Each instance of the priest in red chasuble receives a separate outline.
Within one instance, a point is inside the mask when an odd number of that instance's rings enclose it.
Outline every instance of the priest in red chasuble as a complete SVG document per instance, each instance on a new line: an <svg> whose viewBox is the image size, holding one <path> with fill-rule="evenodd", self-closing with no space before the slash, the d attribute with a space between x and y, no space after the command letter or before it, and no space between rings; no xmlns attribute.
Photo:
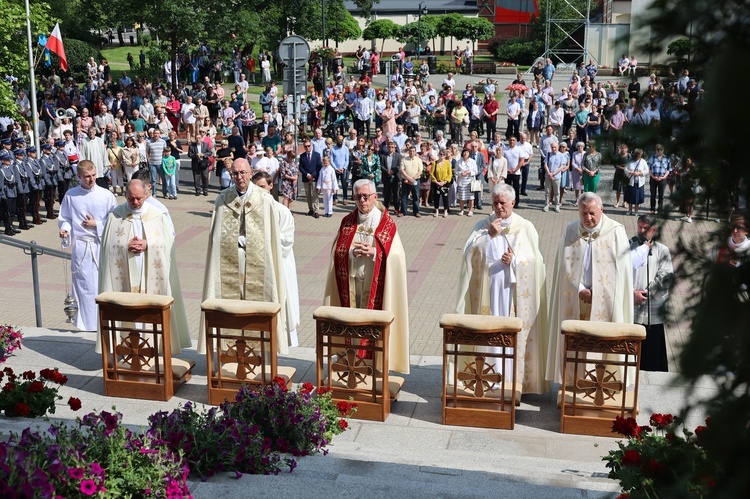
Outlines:
<svg viewBox="0 0 750 499"><path fill-rule="evenodd" d="M324 299L325 305L391 311L395 318L390 330L389 361L391 370L405 374L409 374L409 320L405 254L395 223L386 210L377 200L376 185L368 179L361 179L353 185L354 198L357 208L343 219L333 246Z"/></svg>

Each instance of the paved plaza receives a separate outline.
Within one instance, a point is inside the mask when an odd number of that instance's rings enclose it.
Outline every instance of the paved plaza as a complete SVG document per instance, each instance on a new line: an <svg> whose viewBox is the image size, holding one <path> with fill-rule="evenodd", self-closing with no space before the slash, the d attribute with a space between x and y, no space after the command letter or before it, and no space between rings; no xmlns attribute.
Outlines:
<svg viewBox="0 0 750 499"><path fill-rule="evenodd" d="M344 494L360 498L404 493L410 497L466 497L479 496L550 497L608 497L618 490L615 482L607 479L601 456L615 447L615 439L559 435L559 415L551 395L524 397L514 432L441 426L440 417L441 314L454 312L462 248L474 223L490 212L489 194L485 193L485 207L473 217L432 218L432 209L423 210L421 220L410 216L396 219L407 258L412 374L406 377L403 394L386 423L353 422L352 429L336 439L328 457L304 458L294 474L281 477L246 477L234 481L218 477L207 483L192 483L196 497L262 496L319 497ZM22 351L8 361L10 366L34 369L57 366L72 379L60 394L80 397L85 411L118 407L129 424L144 424L149 413L189 400L206 402L205 359L190 348L184 354L197 362L194 378L167 404L102 397L101 358L93 352L94 334L70 331L63 312L66 265L62 260L43 255L38 258L43 328L33 328L35 321L30 258L18 249L0 244L1 307L0 322L23 328L27 332ZM295 252L299 283L301 322L299 333L300 344L284 360L299 369L295 382L314 381L314 309L321 305L331 246L341 220L354 206L335 206L333 219L306 217L307 207L303 194L292 206L296 227ZM218 190L215 177L210 197L194 197L189 162L183 159L179 200L165 201L175 224L178 266L192 339L197 340L205 258L213 199ZM531 189L517 213L533 222L538 230L550 285L558 239L565 225L578 217L572 193L567 194L561 213L541 212L543 193ZM676 411L683 406L684 390L668 386L677 378L673 373L642 373L641 425L652 412ZM692 225L680 222L678 212L671 212L662 230L661 241L673 250L679 237L700 238L716 228L715 221L696 216ZM629 237L635 234L636 218L612 207L611 166L606 166L599 190L605 201L605 214L624 224ZM14 238L59 249L56 221L50 221ZM673 358L690 334L686 323L672 321L666 324L671 371L677 369ZM682 283L673 292L674 317L678 317L694 291ZM21 430L29 422L1 420L0 431ZM66 407L58 407L57 417L68 418L76 416ZM532 166L530 185L534 185L538 155ZM711 392L707 384L701 393Z"/></svg>

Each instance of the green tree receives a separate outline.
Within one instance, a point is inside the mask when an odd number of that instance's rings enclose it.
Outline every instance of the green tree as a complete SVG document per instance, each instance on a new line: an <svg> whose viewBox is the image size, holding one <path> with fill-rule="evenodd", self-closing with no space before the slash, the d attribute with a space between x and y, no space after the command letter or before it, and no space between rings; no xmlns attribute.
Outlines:
<svg viewBox="0 0 750 499"><path fill-rule="evenodd" d="M176 67L176 58L179 47L185 43L197 43L197 37L203 33L207 16L204 2L197 0L164 0L159 4L148 7L145 13L145 20L152 33L158 35L166 47L172 67L172 74L177 74ZM173 91L177 90L177 79L173 78Z"/></svg>
<svg viewBox="0 0 750 499"><path fill-rule="evenodd" d="M706 483L716 483L700 492L701 497L745 497L750 489L750 384L750 300L747 295L750 282L750 264L747 253L739 256L739 266L717 263L712 250L727 242L730 229L726 223L703 225L700 237L689 240L682 230L676 255L678 286L696 290L686 301L686 313L674 319L690 323L689 337L678 355L679 371L694 389L686 396L684 413L688 413L699 405L711 416L711 422L707 433L701 436L701 444L722 472L720 476L705 476L705 470L694 471ZM747 161L747 133L736 115L737 95L726 86L750 80L750 19L747 15L747 0L726 0L722 2L686 2L679 0L655 0L643 18L634 21L650 27L653 38L650 47L655 53L676 37L692 38L691 74L705 91L705 98L689 106L695 109L685 129L671 145L677 158L692 158L695 165L670 200L676 203L694 198L699 206L711 206L711 217L726 221L729 213L744 199L750 199L750 165ZM676 490L672 497L686 497L687 490ZM683 477L676 477L675 485L684 484ZM697 182L701 189L692 189L692 182Z"/></svg>
<svg viewBox="0 0 750 499"><path fill-rule="evenodd" d="M18 78L21 86L28 88L30 81L30 70L28 62L28 56L25 6L23 1L17 0L0 0L0 45L0 66L3 75L12 75ZM41 2L30 3L30 15L32 36L34 41L38 34L50 35L54 24L48 4ZM4 78L0 82L0 115L7 116L17 116L17 110L14 102L16 97L9 82Z"/></svg>
<svg viewBox="0 0 750 499"><path fill-rule="evenodd" d="M459 24L459 29L463 34L461 38L471 40L473 49L476 41L491 39L495 34L494 25L489 21L487 19L478 17L474 18L465 17Z"/></svg>
<svg viewBox="0 0 750 499"><path fill-rule="evenodd" d="M379 19L369 23L362 33L363 39L374 41L378 39L382 39L381 48L382 52L385 40L385 39L396 38L400 29L391 19Z"/></svg>
<svg viewBox="0 0 750 499"><path fill-rule="evenodd" d="M418 39L424 41L432 39L436 33L436 29L434 24L416 21L415 21L402 26L396 38L399 42L416 45Z"/></svg>
<svg viewBox="0 0 750 499"><path fill-rule="evenodd" d="M438 35L443 38L451 38L451 45L450 50L453 51L452 38L461 39L463 34L460 29L460 26L463 21L464 17L463 15L456 13L451 14L446 14L439 16L439 19L437 23Z"/></svg>

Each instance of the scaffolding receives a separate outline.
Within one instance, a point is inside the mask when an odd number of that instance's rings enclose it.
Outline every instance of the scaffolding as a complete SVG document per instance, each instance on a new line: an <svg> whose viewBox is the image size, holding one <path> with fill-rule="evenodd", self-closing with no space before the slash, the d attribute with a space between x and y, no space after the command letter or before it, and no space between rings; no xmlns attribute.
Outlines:
<svg viewBox="0 0 750 499"><path fill-rule="evenodd" d="M580 61L586 62L590 55L588 49L588 34L590 22L591 0L586 0L585 10L581 9L582 1L563 0L559 2L547 1L547 17L545 37L545 51L542 59L550 58L557 65L570 66L574 69ZM552 35L558 28L563 34L562 39L554 43ZM580 32L583 28L583 44L580 40Z"/></svg>

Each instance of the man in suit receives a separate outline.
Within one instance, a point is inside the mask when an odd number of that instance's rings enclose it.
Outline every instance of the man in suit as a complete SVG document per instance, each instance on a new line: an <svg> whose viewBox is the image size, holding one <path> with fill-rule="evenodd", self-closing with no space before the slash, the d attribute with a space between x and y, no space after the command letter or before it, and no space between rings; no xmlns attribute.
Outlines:
<svg viewBox="0 0 750 499"><path fill-rule="evenodd" d="M123 97L122 92L118 92L115 99L112 104L111 109L112 115L116 116L118 111L122 110L124 115L127 116L128 114L128 106L127 102Z"/></svg>
<svg viewBox="0 0 750 499"><path fill-rule="evenodd" d="M302 176L305 193L309 210L307 215L315 218L319 218L318 209L318 191L316 186L319 174L322 168L322 159L320 154L313 150L311 140L304 140L304 152L300 155L299 162L299 171Z"/></svg>
<svg viewBox="0 0 750 499"><path fill-rule="evenodd" d="M477 175L475 178L482 183L482 191L475 192L475 199L474 205L476 209L481 210L482 208L482 197L484 186L484 179L486 172L487 166L484 155L479 149L479 140L475 140L471 142L472 157L475 161L477 165Z"/></svg>
<svg viewBox="0 0 750 499"><path fill-rule="evenodd" d="M396 142L389 141L387 147L387 153L380 156L380 161L383 184L383 192L384 196L383 203L386 209L388 209L392 200L395 211L398 212L399 198L400 171L402 162L402 155L397 150Z"/></svg>
<svg viewBox="0 0 750 499"><path fill-rule="evenodd" d="M205 132L200 132L195 138L193 143L189 144L188 155L191 159L191 168L194 176L195 196L199 196L202 192L203 196L208 196L208 174L209 158L212 154L211 150L204 141Z"/></svg>

